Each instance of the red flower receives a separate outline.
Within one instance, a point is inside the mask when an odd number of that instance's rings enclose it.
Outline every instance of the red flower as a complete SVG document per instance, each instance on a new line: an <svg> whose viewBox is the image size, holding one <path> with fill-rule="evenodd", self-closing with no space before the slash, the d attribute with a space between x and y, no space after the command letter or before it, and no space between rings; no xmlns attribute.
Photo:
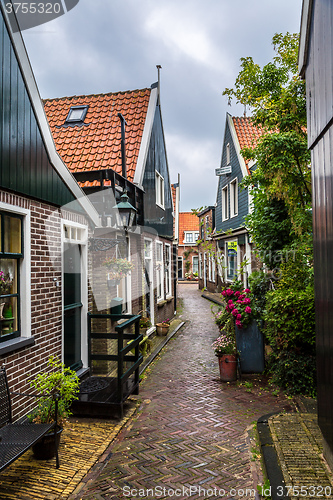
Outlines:
<svg viewBox="0 0 333 500"><path fill-rule="evenodd" d="M250 307L248 305L245 309L245 312L249 314L251 314L252 311Z"/></svg>
<svg viewBox="0 0 333 500"><path fill-rule="evenodd" d="M242 318L241 314L238 314L236 318L236 319L240 321Z"/></svg>
<svg viewBox="0 0 333 500"><path fill-rule="evenodd" d="M236 291L235 294L235 295L237 298L242 294L238 291Z"/></svg>
<svg viewBox="0 0 333 500"><path fill-rule="evenodd" d="M243 326L241 321L237 320L236 321L236 326L240 329L242 329Z"/></svg>
<svg viewBox="0 0 333 500"><path fill-rule="evenodd" d="M249 290L248 288L244 290L244 293L250 293L250 288Z"/></svg>

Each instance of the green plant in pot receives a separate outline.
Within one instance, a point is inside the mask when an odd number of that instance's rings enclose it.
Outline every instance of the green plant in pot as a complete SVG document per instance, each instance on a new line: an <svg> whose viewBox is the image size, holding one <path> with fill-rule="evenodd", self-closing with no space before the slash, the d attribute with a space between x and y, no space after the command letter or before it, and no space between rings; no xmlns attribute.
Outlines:
<svg viewBox="0 0 333 500"><path fill-rule="evenodd" d="M66 420L71 414L70 407L73 401L78 398L79 387L80 381L75 372L53 357L49 358L47 366L49 367L50 371L39 373L34 379L30 380L30 384L38 398L38 406L27 416L30 421L36 423L51 423L55 421L56 398L58 398L58 408L57 419L59 430L59 436L58 443L59 445L61 431ZM50 436L47 435L34 445L33 450L36 457L44 459L51 458L55 454L53 432L52 430Z"/></svg>

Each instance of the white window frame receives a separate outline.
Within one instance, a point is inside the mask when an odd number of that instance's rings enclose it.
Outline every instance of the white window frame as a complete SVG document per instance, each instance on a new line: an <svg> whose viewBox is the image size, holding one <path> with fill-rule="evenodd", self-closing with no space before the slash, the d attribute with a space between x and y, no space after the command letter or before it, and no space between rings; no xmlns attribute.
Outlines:
<svg viewBox="0 0 333 500"><path fill-rule="evenodd" d="M230 143L227 143L226 148L226 161L228 167L230 164L231 159L230 150Z"/></svg>
<svg viewBox="0 0 333 500"><path fill-rule="evenodd" d="M63 255L65 243L75 243L81 245L81 301L82 305L81 312L81 358L84 368L88 367L88 335L87 322L86 320L88 312L88 230L87 226L64 219L62 219L62 255ZM62 346L64 346L64 323L63 321L62 330ZM64 307L64 288L62 288L62 311ZM62 350L62 360L64 363L64 347ZM62 262L62 276L64 275L63 260ZM64 279L62 282L62 287L64 287Z"/></svg>
<svg viewBox="0 0 333 500"><path fill-rule="evenodd" d="M155 252L156 250L156 284L157 302L159 302L163 300L164 296L164 271L163 250L163 243L159 241L156 241ZM162 249L161 250L161 259L158 259L159 253L158 248Z"/></svg>
<svg viewBox="0 0 333 500"><path fill-rule="evenodd" d="M211 263L212 269L212 282L216 283L215 282L215 258L213 254L211 257L211 259L212 265Z"/></svg>
<svg viewBox="0 0 333 500"><path fill-rule="evenodd" d="M227 262L226 277L226 281L229 282L233 282L237 275L237 270L239 255L239 249L238 245L237 240L230 240L229 243L232 242L236 242L237 244L237 250L235 256L236 261L235 262L234 271L234 275L232 276L230 276L230 263L228 250L227 243L229 242L226 242L226 252Z"/></svg>
<svg viewBox="0 0 333 500"><path fill-rule="evenodd" d="M203 274L202 264L203 260L202 257L202 253L199 253L199 278L201 278L202 280Z"/></svg>
<svg viewBox="0 0 333 500"><path fill-rule="evenodd" d="M238 179L237 177L231 181L230 184L230 218L236 217L238 214Z"/></svg>
<svg viewBox="0 0 333 500"><path fill-rule="evenodd" d="M165 209L165 205L164 186L164 179L162 175L156 170L155 171L155 183L156 199L156 203L160 208Z"/></svg>
<svg viewBox="0 0 333 500"><path fill-rule="evenodd" d="M208 261L208 281L212 281L212 266L211 257L209 254Z"/></svg>
<svg viewBox="0 0 333 500"><path fill-rule="evenodd" d="M154 325L155 320L154 297L154 293L153 258L153 243L152 239L148 238L144 238L144 264L147 269L150 281L149 285L150 299L150 304L146 304L146 307L149 306L150 312L150 319L152 324ZM148 249L148 252L146 252L146 244Z"/></svg>
<svg viewBox="0 0 333 500"><path fill-rule="evenodd" d="M222 188L221 196L222 214L222 221L225 221L229 219L229 187L227 184L226 186Z"/></svg>
<svg viewBox="0 0 333 500"><path fill-rule="evenodd" d="M192 273L197 272L199 276L199 256L197 255L193 255L192 258ZM197 269L195 272L194 267L194 260L197 259Z"/></svg>
<svg viewBox="0 0 333 500"><path fill-rule="evenodd" d="M17 340L23 337L31 337L31 215L30 210L11 205L6 203L0 202L0 210L10 213L24 216L22 220L23 238L23 257L20 261L20 266L19 270L20 276L20 305L19 303L20 311L20 336L13 340ZM0 348L6 346L6 340L0 344Z"/></svg>
<svg viewBox="0 0 333 500"><path fill-rule="evenodd" d="M165 270L166 288L168 285L169 290L169 294L166 290L166 297L171 297L172 295L172 282L171 278L172 272L172 258L171 245L169 244L165 244L165 248L166 260L167 262L168 252L169 254L169 267L165 266Z"/></svg>
<svg viewBox="0 0 333 500"><path fill-rule="evenodd" d="M187 244L191 244L195 243L194 235L193 231L184 231L184 239L183 243ZM190 237L191 234L191 240L193 241L187 241L187 238Z"/></svg>

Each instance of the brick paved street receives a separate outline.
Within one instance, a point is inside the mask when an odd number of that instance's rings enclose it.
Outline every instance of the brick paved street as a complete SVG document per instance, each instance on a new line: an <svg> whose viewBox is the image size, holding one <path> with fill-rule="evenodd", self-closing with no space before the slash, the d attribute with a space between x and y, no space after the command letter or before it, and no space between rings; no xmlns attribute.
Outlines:
<svg viewBox="0 0 333 500"><path fill-rule="evenodd" d="M159 359L153 366L146 380L141 384L140 395L142 402L141 410L136 419L126 426L104 456L108 457L99 466L99 474L93 473L87 476L85 485L77 495L72 495L70 499L99 500L129 498L170 498L174 490L174 498L187 498L191 492L191 498L221 498L211 494L214 488L225 490L225 498L244 498L245 492L237 491L254 488L251 470L251 452L246 440L247 434L246 429L261 415L280 410L289 405L283 396L272 396L269 391L259 387L251 389L238 383L226 384L219 381L217 361L210 345L219 333L211 313L211 303L202 297L196 285L179 285L179 292L184 304L182 317L189 320L177 337L170 342Z"/></svg>

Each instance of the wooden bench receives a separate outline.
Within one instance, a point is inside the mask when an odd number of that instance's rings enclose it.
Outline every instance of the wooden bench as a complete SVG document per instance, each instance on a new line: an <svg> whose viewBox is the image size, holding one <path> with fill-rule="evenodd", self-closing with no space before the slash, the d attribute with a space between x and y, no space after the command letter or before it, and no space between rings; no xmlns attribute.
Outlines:
<svg viewBox="0 0 333 500"><path fill-rule="evenodd" d="M48 424L38 424L27 422L12 422L11 395L17 395L29 397L42 397L32 394L10 393L8 383L5 367L1 367L0 370L0 472L8 466L28 450L46 434L54 429L54 437L56 461L56 467L59 468L59 460L56 442L58 403L58 395L52 396L55 400L55 413L56 417L55 422Z"/></svg>

